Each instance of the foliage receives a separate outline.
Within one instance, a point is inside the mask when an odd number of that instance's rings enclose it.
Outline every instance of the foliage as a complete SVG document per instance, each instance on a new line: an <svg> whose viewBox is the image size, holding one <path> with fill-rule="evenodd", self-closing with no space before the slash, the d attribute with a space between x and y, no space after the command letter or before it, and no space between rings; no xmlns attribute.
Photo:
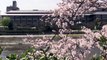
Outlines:
<svg viewBox="0 0 107 60"><path fill-rule="evenodd" d="M13 23L10 19L9 17L4 17L1 22L2 27L3 26L7 26L9 30L13 30Z"/></svg>
<svg viewBox="0 0 107 60"><path fill-rule="evenodd" d="M101 47L105 47L107 44L107 38L105 36L101 36L99 40L98 38L99 42L99 43Z"/></svg>
<svg viewBox="0 0 107 60"><path fill-rule="evenodd" d="M95 28L93 29L97 30L100 29L102 21L100 19L96 18L95 23Z"/></svg>
<svg viewBox="0 0 107 60"><path fill-rule="evenodd" d="M58 60L58 58L57 57L52 54L54 53L51 53L47 54L47 53L49 49L49 47L44 48L46 49L41 49L42 53L43 51L44 56L42 56L41 55L40 60L44 60L42 59L47 60Z"/></svg>
<svg viewBox="0 0 107 60"><path fill-rule="evenodd" d="M20 55L14 54L9 54L6 58L9 60L32 60L30 59L37 60L58 60L57 56L56 58L52 53L47 54L47 52L49 49L49 47L45 48L47 49L40 49L40 50L43 54L42 53L39 57L35 58L37 57L33 54L36 52L35 48L30 48ZM2 58L0 58L0 60L2 60ZM0 49L2 50L2 48ZM3 51L1 51L1 52L2 52Z"/></svg>
<svg viewBox="0 0 107 60"><path fill-rule="evenodd" d="M1 54L3 50L0 46L0 54Z"/></svg>
<svg viewBox="0 0 107 60"><path fill-rule="evenodd" d="M8 17L4 17L1 22L2 25L4 26L8 26L10 22L10 18Z"/></svg>
<svg viewBox="0 0 107 60"><path fill-rule="evenodd" d="M101 36L98 40L99 42L100 47L101 45L102 50L101 55L97 56L92 58L92 60L103 60L107 59L107 52L106 54L107 50L107 37L106 37L102 35Z"/></svg>
<svg viewBox="0 0 107 60"><path fill-rule="evenodd" d="M96 56L91 59L92 60L104 60L104 57L102 56Z"/></svg>
<svg viewBox="0 0 107 60"><path fill-rule="evenodd" d="M10 54L10 55L6 57L10 60L16 60L17 59L17 55L15 54Z"/></svg>
<svg viewBox="0 0 107 60"><path fill-rule="evenodd" d="M0 46L0 56L3 50ZM1 56L0 59L1 60L2 60Z"/></svg>

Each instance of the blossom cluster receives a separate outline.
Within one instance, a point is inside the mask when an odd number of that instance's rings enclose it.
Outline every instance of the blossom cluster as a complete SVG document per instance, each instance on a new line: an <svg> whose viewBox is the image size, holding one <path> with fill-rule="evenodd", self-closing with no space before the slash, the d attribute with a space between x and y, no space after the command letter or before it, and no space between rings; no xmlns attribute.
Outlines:
<svg viewBox="0 0 107 60"><path fill-rule="evenodd" d="M67 59L68 60L85 60L86 58L91 59L92 56L89 55L94 54L96 54L101 52L102 50L101 46L99 45L99 41L96 40L100 37L102 36L100 35L105 35L103 36L107 37L107 25L103 26L101 31L93 32L91 32L93 31L87 28L85 28L81 31L83 31L87 34L84 34L82 37L76 38L64 36L62 36L62 38L58 40L51 39L50 37L46 36L45 36L42 38L35 39L31 39L32 37L24 39L24 41L31 44L32 45L39 51L39 49L43 48L41 49L43 49L47 47L48 46L50 47L49 51L47 52L52 53L56 56L60 58L66 57ZM93 52L94 49L97 50L99 51L95 53L96 52Z"/></svg>
<svg viewBox="0 0 107 60"><path fill-rule="evenodd" d="M106 8L107 6L107 2L106 4L107 1L102 0L101 4L99 1L101 0L62 0L58 5L59 8L55 10L54 11L53 16L58 16L59 19L57 20L66 21L64 22L70 23L74 21L72 20L75 20L79 18L80 19L79 17L84 16L85 13L90 13L88 12L94 11L99 7L101 7ZM58 22L59 22L60 21L58 21ZM67 21L68 21L69 22L67 22ZM60 25L61 25L61 24L60 23Z"/></svg>

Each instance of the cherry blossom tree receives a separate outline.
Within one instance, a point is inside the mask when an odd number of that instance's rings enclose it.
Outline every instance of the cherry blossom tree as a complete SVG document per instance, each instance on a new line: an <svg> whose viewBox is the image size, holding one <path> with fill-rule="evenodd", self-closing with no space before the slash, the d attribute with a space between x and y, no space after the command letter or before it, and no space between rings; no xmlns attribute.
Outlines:
<svg viewBox="0 0 107 60"><path fill-rule="evenodd" d="M38 51L42 48L43 49L47 47L48 46L50 47L47 53L54 53L52 54L56 56L60 59L59 60L65 57L66 57L67 60L86 60L91 59L92 55L89 54L93 53L94 48L95 50L98 49L99 51L99 54L101 54L100 52L105 52L101 46L101 42L103 42L98 40L102 38L98 38L102 36L107 37L107 31L106 33L107 29L107 25L104 26L101 31L95 32L94 32L91 30L87 28L82 29L82 31L86 33L86 34L83 35L79 38L68 37L68 36L62 34L63 32L69 30L67 29L72 28L70 27L76 23L73 22L77 20L77 18L80 18L85 15L84 14L89 12L92 11L93 11L100 7L102 8L106 8L107 6L107 2L103 0L99 2L99 0L62 0L62 2L58 4L59 8L55 10L52 16L50 17L54 18L52 20L49 18L44 21L48 22L47 21L51 24L49 25L56 24L59 29L56 31L61 33L61 38L59 40L55 40L51 38L47 37L49 36L44 36L43 38L37 39L31 39L34 37L30 37L30 40L29 37L24 39L24 41L31 44L32 46L36 48L37 52L35 52L35 57L36 55L36 53L40 53L40 51ZM104 46L107 45L106 43ZM96 54L98 53L97 51ZM90 55L90 58L89 57Z"/></svg>
<svg viewBox="0 0 107 60"><path fill-rule="evenodd" d="M54 12L52 16L56 18L52 18L54 19L51 21L53 23L50 23L55 25L56 24L58 28L65 28L63 29L67 28L65 29L72 28L73 25L79 23L80 23L82 22L78 20L81 20L82 16L83 18L85 13L89 13L89 12L97 10L99 8L107 8L107 1L103 0L62 0L58 5L59 8L54 10Z"/></svg>
<svg viewBox="0 0 107 60"><path fill-rule="evenodd" d="M87 28L83 28L85 29L81 30L87 34L82 35L80 38L76 38L76 39L72 37L62 36L62 38L58 40L53 39L53 40L47 36L43 36L43 38L33 39L33 36L29 35L27 36L29 37L24 39L25 42L30 44L35 48L36 48L37 51L33 52L36 54L33 56L38 56L38 52L40 54L42 54L40 50L40 49L44 49L48 47L49 47L49 48L47 52L49 55L49 53L53 53L53 55L58 57L58 60L62 59L66 57L67 60L92 60L90 59L94 56L93 55L97 56L101 56L102 58L100 59L104 59L106 60L107 58L107 52L106 54L107 50L107 25L103 26L103 27L101 31L94 32L91 30ZM94 57L93 60L98 60L94 58L97 58L95 57Z"/></svg>

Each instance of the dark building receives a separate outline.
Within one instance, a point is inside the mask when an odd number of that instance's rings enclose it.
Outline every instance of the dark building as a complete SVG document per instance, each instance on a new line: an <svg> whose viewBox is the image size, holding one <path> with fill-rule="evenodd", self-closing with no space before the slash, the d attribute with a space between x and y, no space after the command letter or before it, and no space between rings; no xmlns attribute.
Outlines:
<svg viewBox="0 0 107 60"><path fill-rule="evenodd" d="M5 12L8 14L3 14L2 17L10 17L11 21L13 22L14 26L21 27L39 27L39 25L41 22L41 20L40 20L42 16L49 15L52 13L48 11L38 10L34 11L36 10L19 10L17 11L9 11Z"/></svg>
<svg viewBox="0 0 107 60"><path fill-rule="evenodd" d="M97 26L100 27L97 29L101 29L102 26L106 24L107 24L107 8L98 8L97 10L84 14L84 17L80 17L77 21L76 19L76 22L78 21L82 22L79 24L77 23L76 26L80 28L82 27L80 26L85 26L89 28L94 29L96 25ZM75 28L76 28L76 27L75 26Z"/></svg>
<svg viewBox="0 0 107 60"><path fill-rule="evenodd" d="M15 1L14 0L12 6L7 6L6 11L16 10L20 10L19 9L17 6L17 2Z"/></svg>
<svg viewBox="0 0 107 60"><path fill-rule="evenodd" d="M40 27L40 24L42 24L40 19L42 18L40 17L44 17L43 16L52 14L53 13L49 11L39 10L19 10L19 7L18 9L16 1L13 1L13 6L11 6L7 7L7 9L6 14L0 15L3 17L1 18L6 17L10 17L11 21L13 24L15 28L22 27L26 28L33 27L37 27L35 28Z"/></svg>

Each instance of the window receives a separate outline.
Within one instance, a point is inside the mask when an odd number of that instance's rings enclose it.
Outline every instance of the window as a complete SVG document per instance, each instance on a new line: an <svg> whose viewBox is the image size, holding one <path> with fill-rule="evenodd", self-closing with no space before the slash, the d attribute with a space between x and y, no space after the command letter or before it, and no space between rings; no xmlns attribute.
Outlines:
<svg viewBox="0 0 107 60"><path fill-rule="evenodd" d="M107 15L102 15L102 19L105 20L107 20Z"/></svg>
<svg viewBox="0 0 107 60"><path fill-rule="evenodd" d="M22 16L21 19L22 20L26 20L26 17Z"/></svg>

